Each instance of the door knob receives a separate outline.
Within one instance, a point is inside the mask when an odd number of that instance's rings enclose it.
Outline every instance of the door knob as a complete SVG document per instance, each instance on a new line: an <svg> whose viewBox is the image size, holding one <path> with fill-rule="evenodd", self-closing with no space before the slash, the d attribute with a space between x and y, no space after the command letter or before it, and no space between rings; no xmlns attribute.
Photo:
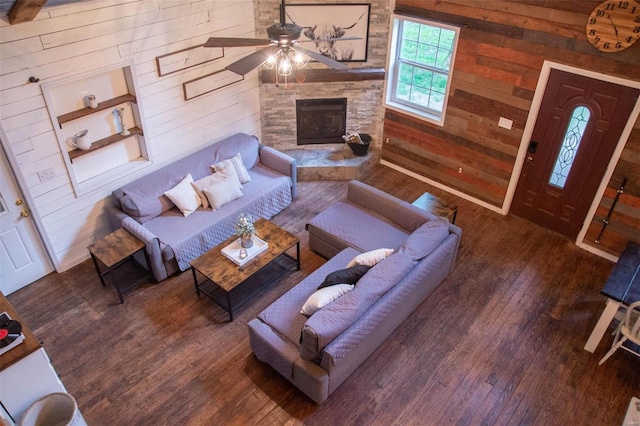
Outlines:
<svg viewBox="0 0 640 426"><path fill-rule="evenodd" d="M18 205L18 206L23 204L23 200L21 199L17 199L19 200L16 200L15 204Z"/></svg>
<svg viewBox="0 0 640 426"><path fill-rule="evenodd" d="M23 209L25 210L22 210L20 214L22 215L20 216L27 218L25 217L29 217L30 214L28 210L27 209Z"/></svg>

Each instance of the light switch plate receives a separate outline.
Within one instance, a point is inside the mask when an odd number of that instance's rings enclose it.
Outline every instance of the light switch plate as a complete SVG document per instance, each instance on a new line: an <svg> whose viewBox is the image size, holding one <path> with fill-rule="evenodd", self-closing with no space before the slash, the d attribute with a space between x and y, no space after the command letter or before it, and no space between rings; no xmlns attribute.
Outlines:
<svg viewBox="0 0 640 426"><path fill-rule="evenodd" d="M38 177L41 182L52 179L55 177L55 172L52 166L48 168L37 172Z"/></svg>
<svg viewBox="0 0 640 426"><path fill-rule="evenodd" d="M498 124L498 126L509 130L512 128L513 121L509 119L502 117L500 117Z"/></svg>

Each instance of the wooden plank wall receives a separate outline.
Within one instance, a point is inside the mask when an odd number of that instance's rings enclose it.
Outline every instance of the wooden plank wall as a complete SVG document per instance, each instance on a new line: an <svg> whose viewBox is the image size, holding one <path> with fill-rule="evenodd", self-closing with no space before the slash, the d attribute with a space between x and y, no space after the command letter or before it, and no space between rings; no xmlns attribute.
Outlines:
<svg viewBox="0 0 640 426"><path fill-rule="evenodd" d="M210 35L255 37L254 0L191 0L187 2L175 0L91 0L44 8L32 22L9 25L7 15L0 19L0 122L6 136L4 145L17 160L20 174L28 186L26 196L34 213L40 216L45 228L44 239L52 249L57 270L65 270L88 257L87 246L108 232L103 211L112 191L139 176L125 176L101 189L79 197L74 193L45 104L40 85L92 72L133 59L137 78L139 104L146 121L145 136L153 156L153 165L141 172L145 174L195 150L210 142L240 131L260 135L261 124L257 73L248 76L243 82L189 101L183 99L182 83L219 70L249 51L243 48L227 51L224 58L158 78L155 60L157 56L203 44ZM55 178L40 182L37 172L53 166ZM39 77L40 83L27 83L30 76Z"/></svg>
<svg viewBox="0 0 640 426"><path fill-rule="evenodd" d="M601 53L588 43L584 28L588 15L602 1L534 0L396 0L397 12L462 26L453 76L451 93L444 127L438 127L389 110L385 113L384 136L390 140L383 147L383 159L495 206L502 207L542 65L545 60L633 80L640 80L640 41L625 51L614 53ZM628 239L640 240L640 122L635 127L584 242L618 255ZM616 213L598 246L593 242L601 227L601 221L611 203L622 176L627 176L629 183L616 208ZM500 129L497 125L500 116L513 120L513 130Z"/></svg>

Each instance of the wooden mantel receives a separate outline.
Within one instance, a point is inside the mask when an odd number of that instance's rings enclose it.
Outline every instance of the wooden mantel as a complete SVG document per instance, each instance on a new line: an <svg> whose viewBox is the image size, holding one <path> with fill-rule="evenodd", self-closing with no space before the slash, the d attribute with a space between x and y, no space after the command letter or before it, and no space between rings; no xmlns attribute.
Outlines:
<svg viewBox="0 0 640 426"><path fill-rule="evenodd" d="M356 81L377 80L384 80L385 76L385 68L351 68L347 70L323 69L306 69L294 72L292 76L286 78L289 83L308 83L331 82ZM276 80L275 70L263 69L261 75L263 83L269 83L274 84ZM284 84L284 77L279 77L279 82Z"/></svg>

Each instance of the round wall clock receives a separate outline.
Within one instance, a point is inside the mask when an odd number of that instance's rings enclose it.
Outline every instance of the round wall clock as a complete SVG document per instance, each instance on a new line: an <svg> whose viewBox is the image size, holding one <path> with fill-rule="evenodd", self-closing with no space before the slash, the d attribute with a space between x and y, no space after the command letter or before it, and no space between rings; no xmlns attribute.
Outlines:
<svg viewBox="0 0 640 426"><path fill-rule="evenodd" d="M623 50L629 47L640 38L640 3L633 0L626 1L610 0L602 3L594 9L590 15L586 25L586 35L590 43L599 50L605 52L615 52Z"/></svg>

